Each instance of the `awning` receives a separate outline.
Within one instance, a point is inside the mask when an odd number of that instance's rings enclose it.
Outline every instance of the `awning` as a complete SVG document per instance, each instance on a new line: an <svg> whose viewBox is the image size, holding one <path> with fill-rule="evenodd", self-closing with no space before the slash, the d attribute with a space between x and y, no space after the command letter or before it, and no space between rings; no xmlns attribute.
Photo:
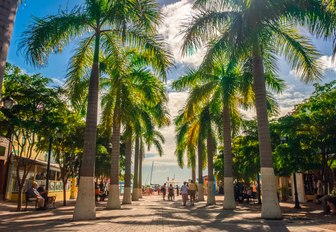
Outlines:
<svg viewBox="0 0 336 232"><path fill-rule="evenodd" d="M30 158L23 157L12 157L12 159L15 163L17 160L17 158L20 158L18 159L23 160L24 163L28 165L29 164L37 165L42 167L46 169L47 169L47 162L45 161L29 159ZM59 165L54 163L50 163L50 170L55 171L60 171Z"/></svg>

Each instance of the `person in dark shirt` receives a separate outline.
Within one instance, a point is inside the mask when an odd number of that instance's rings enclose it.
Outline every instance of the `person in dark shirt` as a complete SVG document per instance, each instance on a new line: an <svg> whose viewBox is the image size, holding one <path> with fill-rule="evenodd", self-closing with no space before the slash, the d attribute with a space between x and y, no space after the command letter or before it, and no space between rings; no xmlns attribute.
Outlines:
<svg viewBox="0 0 336 232"><path fill-rule="evenodd" d="M41 195L37 190L37 183L35 182L33 182L32 186L29 190L28 188L28 194L29 198L37 198L37 201L39 209L41 209L45 208L45 198L42 196Z"/></svg>
<svg viewBox="0 0 336 232"><path fill-rule="evenodd" d="M48 201L48 190L47 192L44 188L44 184L41 184L37 189L37 190L43 198L44 198L45 202L44 206L46 206L46 204Z"/></svg>

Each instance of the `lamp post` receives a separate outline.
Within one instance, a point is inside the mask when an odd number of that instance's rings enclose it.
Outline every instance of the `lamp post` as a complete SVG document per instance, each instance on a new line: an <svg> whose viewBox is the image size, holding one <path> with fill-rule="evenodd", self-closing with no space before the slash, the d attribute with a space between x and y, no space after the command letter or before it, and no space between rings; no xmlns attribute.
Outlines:
<svg viewBox="0 0 336 232"><path fill-rule="evenodd" d="M293 176L294 192L294 203L295 203L294 207L295 209L299 209L301 208L300 205L298 197L297 185L296 174L297 173L293 172ZM284 143L288 141L288 137L282 137L281 140L282 143Z"/></svg>
<svg viewBox="0 0 336 232"><path fill-rule="evenodd" d="M8 131L8 139L9 141L7 155L6 166L4 179L3 188L3 200L6 200L6 193L8 178L9 174L9 170L11 159L12 151L11 153L12 147L12 129L11 127ZM1 108L3 108L7 110L11 110L15 104L17 102L10 97L6 97L1 100Z"/></svg>
<svg viewBox="0 0 336 232"><path fill-rule="evenodd" d="M53 140L51 136L49 139L48 159L47 164L46 184L46 191L50 190L49 189L49 185L50 171L50 162L51 158L52 146L52 142Z"/></svg>
<svg viewBox="0 0 336 232"><path fill-rule="evenodd" d="M51 159L52 145L53 139L51 136L49 139L48 159L47 164L46 184L46 191L50 190L49 189L49 185L50 173L50 165ZM59 130L57 133L57 137L60 138L61 136L61 134Z"/></svg>

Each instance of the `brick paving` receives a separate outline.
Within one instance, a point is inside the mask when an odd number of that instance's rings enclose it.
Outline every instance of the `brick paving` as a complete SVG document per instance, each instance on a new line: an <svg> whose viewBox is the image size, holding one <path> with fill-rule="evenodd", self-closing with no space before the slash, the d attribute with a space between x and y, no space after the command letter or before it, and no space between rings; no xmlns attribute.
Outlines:
<svg viewBox="0 0 336 232"><path fill-rule="evenodd" d="M322 216L320 207L312 203L302 205L302 209L298 210L292 209L293 205L288 203L281 205L284 217L282 220L264 220L260 218L260 206L253 204L239 204L236 210L228 211L224 211L221 206L223 196L217 197L217 205L211 206L206 206L204 202L196 203L194 207L182 207L180 197L173 202L164 201L158 196L150 196L132 204L123 206L121 210L104 210L105 203L97 203L97 220L76 222L72 221L72 215L74 206L74 202L69 202L69 206L63 207L59 207L55 210L39 211L33 210L31 205L31 211L15 212L15 204L7 203L0 203L0 231L81 231L96 232L101 231L130 232L165 232L176 231L189 232L199 231L203 232L210 231L225 231L254 232L268 231L283 232L292 231L323 232L336 231L336 216Z"/></svg>

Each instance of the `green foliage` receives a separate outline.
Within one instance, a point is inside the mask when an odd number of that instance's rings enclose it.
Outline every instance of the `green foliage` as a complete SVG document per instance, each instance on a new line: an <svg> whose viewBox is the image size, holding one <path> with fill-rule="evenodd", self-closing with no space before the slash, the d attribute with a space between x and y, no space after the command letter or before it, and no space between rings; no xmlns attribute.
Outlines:
<svg viewBox="0 0 336 232"><path fill-rule="evenodd" d="M288 175L293 172L320 169L325 170L329 170L335 166L335 156L336 148L335 144L336 138L336 81L323 85L315 84L315 90L310 98L306 99L303 103L297 105L291 114L281 118L276 122L272 123L273 140L275 164L276 171L282 175Z"/></svg>

